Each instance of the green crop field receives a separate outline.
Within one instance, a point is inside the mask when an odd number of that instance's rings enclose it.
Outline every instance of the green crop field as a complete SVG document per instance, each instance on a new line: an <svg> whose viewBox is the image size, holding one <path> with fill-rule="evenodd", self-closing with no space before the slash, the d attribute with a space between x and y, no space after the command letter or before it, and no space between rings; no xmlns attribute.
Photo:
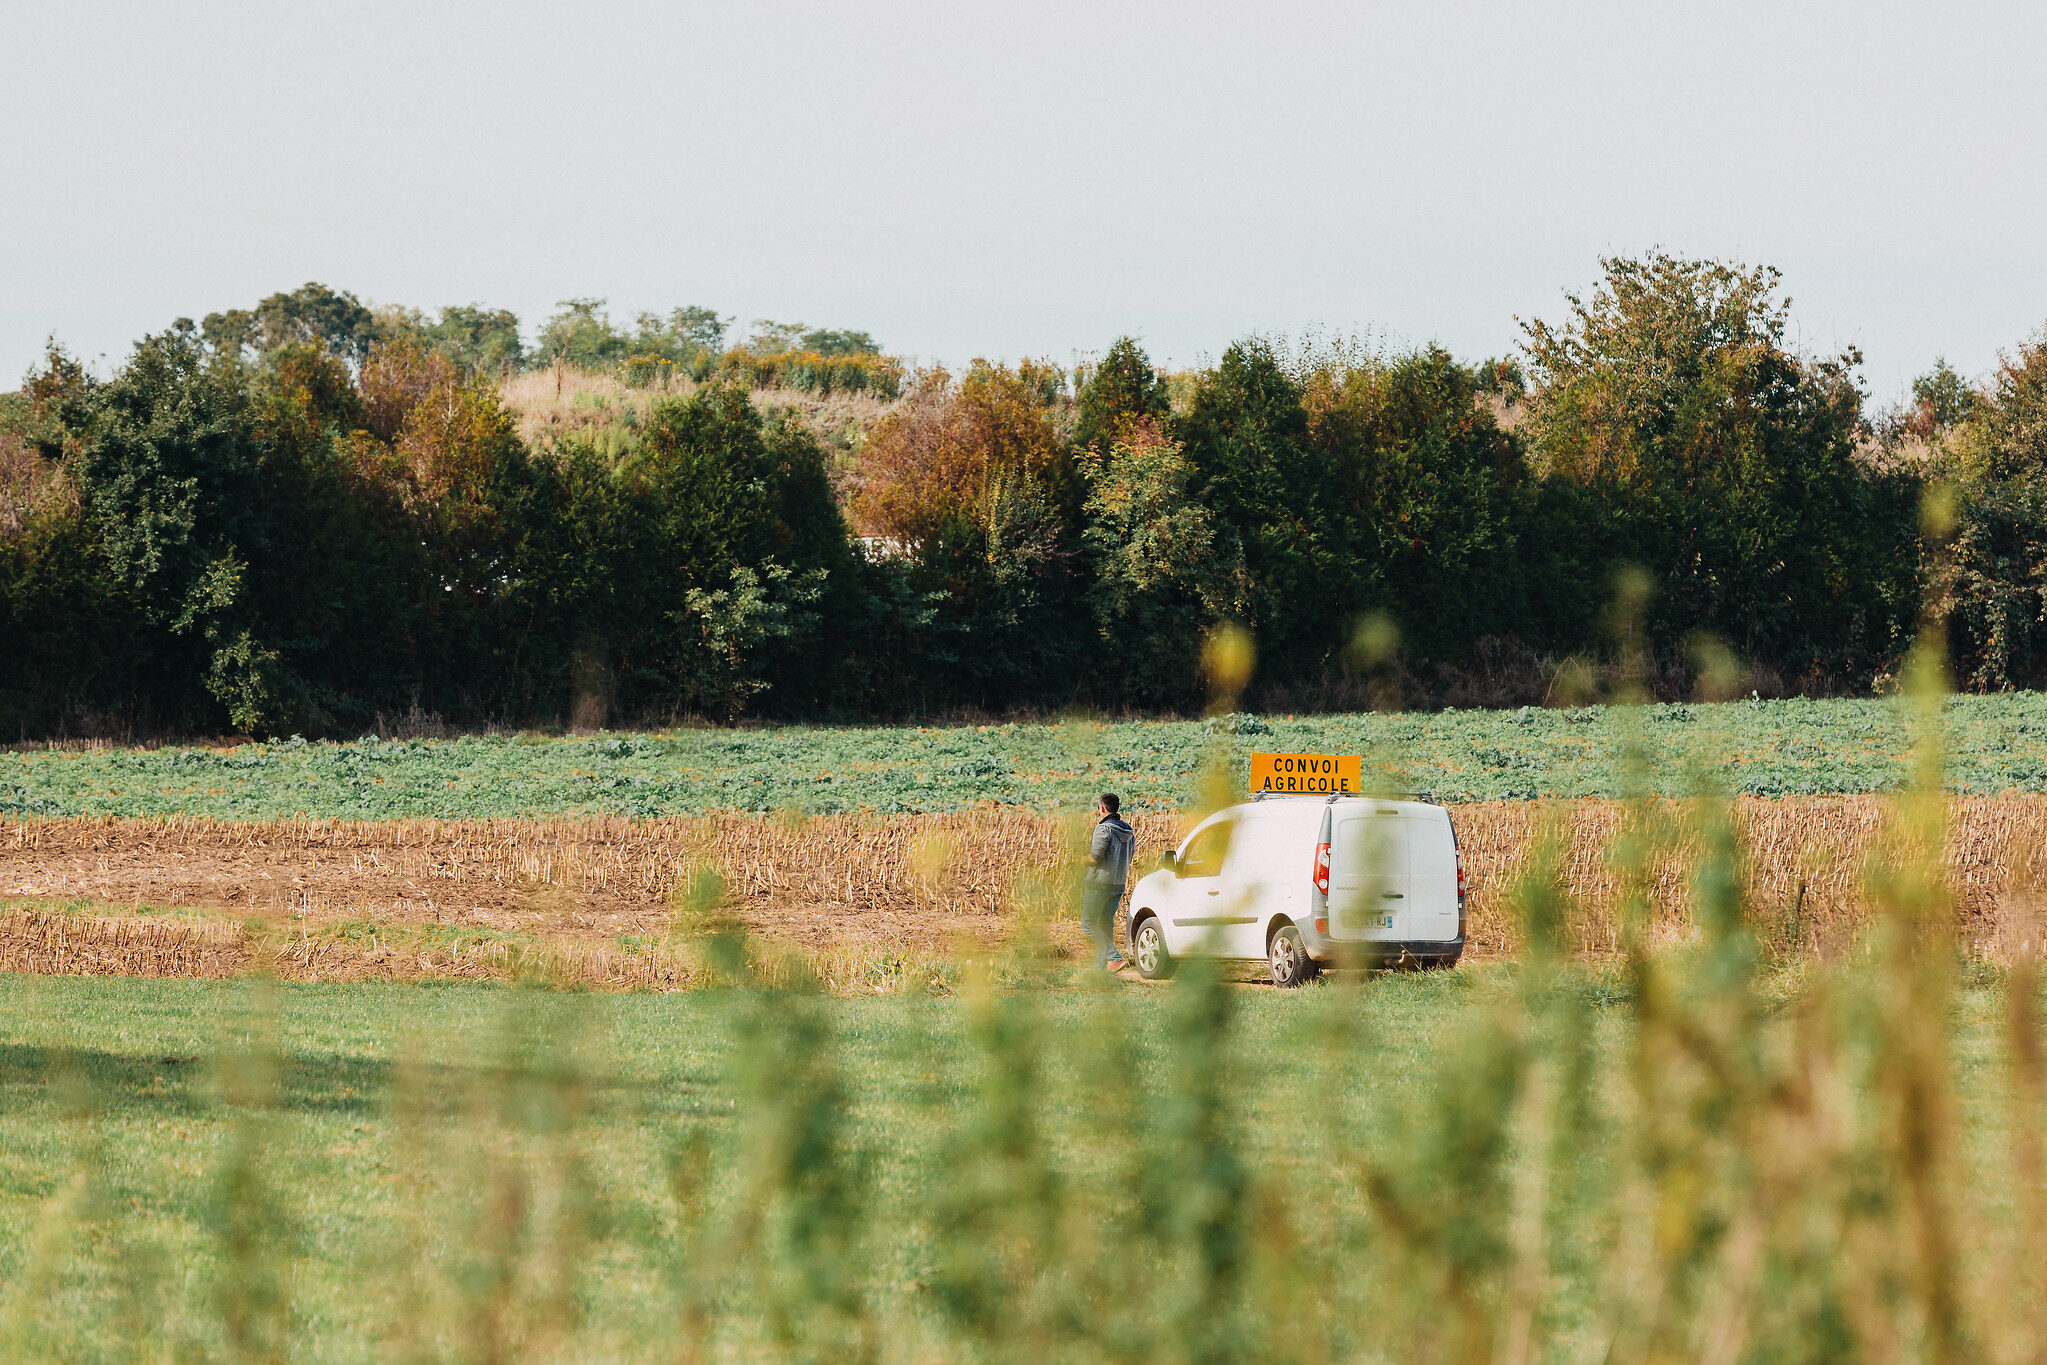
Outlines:
<svg viewBox="0 0 2047 1365"><path fill-rule="evenodd" d="M1203 763L1219 752L1242 766L1252 750L1364 753L1391 786L1462 800L1619 795L1623 787L1622 754L1631 728L1655 762L1651 782L1672 795L1692 790L1702 764L1732 791L1771 795L1885 792L1903 783L1909 739L1904 703L1894 700L1792 700L1634 708L1596 707L1287 718L1235 716L1215 721L681 730L659 735L469 737L449 741L251 743L229 748L31 749L0 756L0 815L201 815L232 819L544 816L589 814L676 815L728 810L892 813L954 810L988 802L1045 810L1080 807L1101 787L1120 789L1137 810L1190 805ZM1948 779L1952 791L1983 794L2047 791L2047 694L2014 693L1950 698Z"/></svg>

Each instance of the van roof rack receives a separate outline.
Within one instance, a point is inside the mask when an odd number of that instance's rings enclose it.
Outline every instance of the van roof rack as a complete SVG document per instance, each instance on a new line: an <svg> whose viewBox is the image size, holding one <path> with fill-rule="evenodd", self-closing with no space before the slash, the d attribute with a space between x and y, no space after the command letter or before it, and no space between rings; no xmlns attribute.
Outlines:
<svg viewBox="0 0 2047 1365"><path fill-rule="evenodd" d="M1343 791L1331 793L1261 791L1252 794L1251 800L1255 802L1271 798L1302 799L1318 799L1330 804L1340 799L1410 800L1428 804L1439 804L1433 791L1383 792L1359 792Z"/></svg>

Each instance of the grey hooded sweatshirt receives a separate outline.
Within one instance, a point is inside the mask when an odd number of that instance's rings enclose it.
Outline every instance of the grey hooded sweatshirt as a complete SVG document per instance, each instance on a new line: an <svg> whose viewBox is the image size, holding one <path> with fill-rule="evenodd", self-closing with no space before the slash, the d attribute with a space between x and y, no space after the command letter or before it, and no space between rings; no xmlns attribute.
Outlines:
<svg viewBox="0 0 2047 1365"><path fill-rule="evenodd" d="M1134 850L1135 831L1118 816L1108 816L1099 821L1092 835L1089 853L1090 866L1083 880L1090 886L1120 888L1125 885Z"/></svg>

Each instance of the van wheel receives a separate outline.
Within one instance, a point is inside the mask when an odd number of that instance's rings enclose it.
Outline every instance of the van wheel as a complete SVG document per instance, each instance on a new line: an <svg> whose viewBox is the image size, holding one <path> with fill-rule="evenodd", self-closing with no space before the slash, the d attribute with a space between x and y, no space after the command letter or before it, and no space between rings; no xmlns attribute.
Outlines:
<svg viewBox="0 0 2047 1365"><path fill-rule="evenodd" d="M1296 927L1290 924L1279 927L1272 937L1269 958L1272 979L1275 985L1282 987L1295 987L1312 980L1317 973L1317 965L1307 952Z"/></svg>
<svg viewBox="0 0 2047 1365"><path fill-rule="evenodd" d="M1132 947L1133 957L1140 975L1145 979L1156 980L1171 978L1176 965L1167 949L1162 930L1156 918L1148 915L1137 926Z"/></svg>

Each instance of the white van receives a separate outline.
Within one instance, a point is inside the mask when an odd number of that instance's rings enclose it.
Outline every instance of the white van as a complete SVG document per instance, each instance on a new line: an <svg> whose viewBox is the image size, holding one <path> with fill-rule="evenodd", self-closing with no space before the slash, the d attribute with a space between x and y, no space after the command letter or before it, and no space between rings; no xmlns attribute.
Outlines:
<svg viewBox="0 0 2047 1365"><path fill-rule="evenodd" d="M1275 984L1292 987L1311 979L1324 964L1453 966L1462 954L1465 924L1464 868L1449 812L1432 801L1343 796L1264 796L1218 811L1199 824L1132 889L1128 922L1132 957L1143 977L1169 977L1177 959L1193 956L1268 961Z"/></svg>

